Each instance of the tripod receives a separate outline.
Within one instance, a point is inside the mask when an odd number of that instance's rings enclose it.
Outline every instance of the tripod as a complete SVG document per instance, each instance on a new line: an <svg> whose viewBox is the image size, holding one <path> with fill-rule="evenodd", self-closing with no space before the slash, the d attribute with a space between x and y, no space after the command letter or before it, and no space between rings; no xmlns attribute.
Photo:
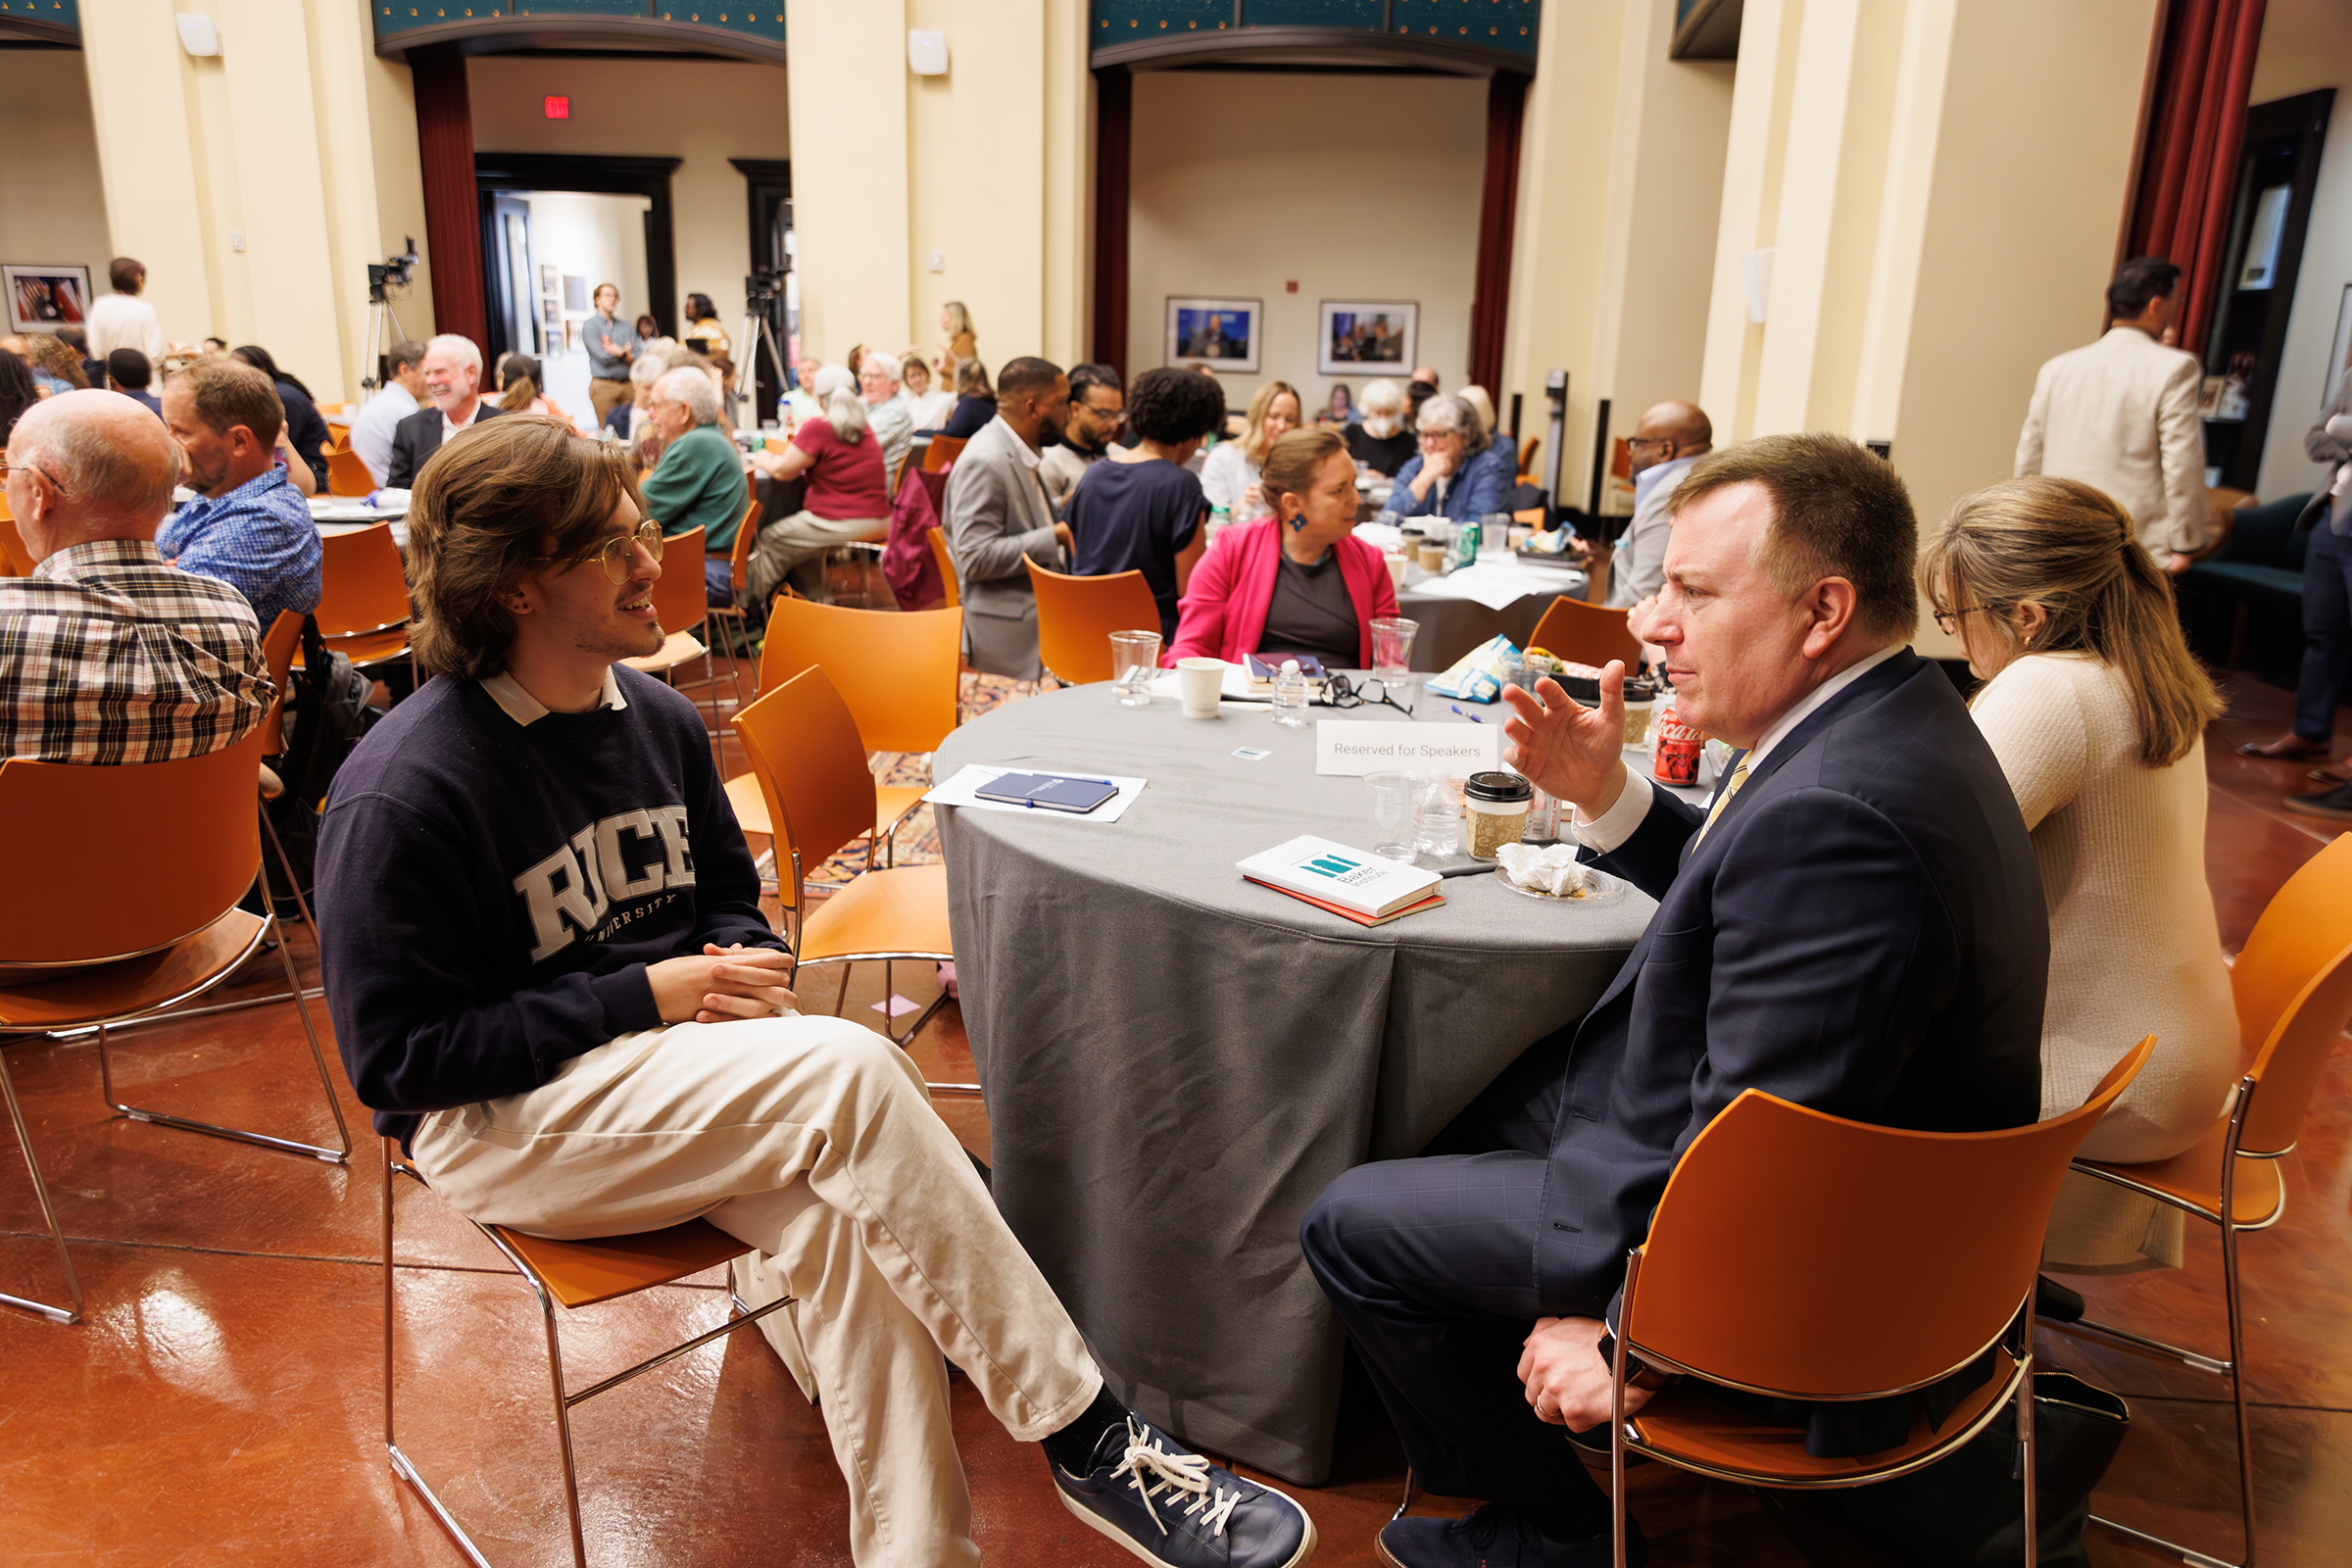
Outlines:
<svg viewBox="0 0 2352 1568"><path fill-rule="evenodd" d="M405 331L389 299L380 287L371 291L368 321L365 341L361 386L365 394L371 396L382 387L383 381L377 372L384 357L393 347L406 340Z"/></svg>
<svg viewBox="0 0 2352 1568"><path fill-rule="evenodd" d="M768 313L760 308L771 300L755 296L747 300L747 309L735 341L746 346L746 364L739 368L737 390L733 397L738 402L747 400L753 405L748 425L755 428L760 425L761 410L758 406L758 363L760 350L763 345L776 367L779 387L784 386L788 375L785 358L779 348ZM730 408L730 415L739 429L747 426Z"/></svg>

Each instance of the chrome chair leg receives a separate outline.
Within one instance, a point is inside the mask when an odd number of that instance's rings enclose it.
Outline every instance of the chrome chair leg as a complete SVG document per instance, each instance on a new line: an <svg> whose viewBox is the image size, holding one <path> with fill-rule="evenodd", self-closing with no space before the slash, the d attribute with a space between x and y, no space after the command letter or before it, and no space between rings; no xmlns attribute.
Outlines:
<svg viewBox="0 0 2352 1568"><path fill-rule="evenodd" d="M1390 1522L1402 1518L1409 1507L1414 1494L1413 1477L1409 1463L1405 1473L1402 1494Z"/></svg>
<svg viewBox="0 0 2352 1568"><path fill-rule="evenodd" d="M6 1063L4 1050L0 1048L0 1095L5 1097L12 1123L27 1167L41 1213L57 1252L72 1304L69 1308L0 1291L0 1304L33 1312L61 1324L78 1324L84 1311L83 1294L51 1200Z"/></svg>
<svg viewBox="0 0 2352 1568"><path fill-rule="evenodd" d="M132 1120L169 1126L285 1152L306 1154L328 1163L347 1164L350 1151L349 1132L286 945L282 928L273 913L266 917L265 936L275 931L279 954L327 1104L338 1131L338 1150L228 1127L152 1109L132 1106L119 1100L112 1086L108 1025L96 1028L105 1103ZM163 1013L161 1019L172 1019L176 1014Z"/></svg>

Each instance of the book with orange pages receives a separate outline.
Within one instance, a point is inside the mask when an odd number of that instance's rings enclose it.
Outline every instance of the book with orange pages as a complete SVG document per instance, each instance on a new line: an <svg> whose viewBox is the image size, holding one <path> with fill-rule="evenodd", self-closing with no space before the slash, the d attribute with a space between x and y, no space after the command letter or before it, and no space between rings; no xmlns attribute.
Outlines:
<svg viewBox="0 0 2352 1568"><path fill-rule="evenodd" d="M1256 877L1245 877L1246 880L1297 899L1364 926L1378 926L1411 913L1441 906L1446 902L1443 894L1433 893L1421 901L1377 916L1364 914L1335 904L1288 889Z"/></svg>

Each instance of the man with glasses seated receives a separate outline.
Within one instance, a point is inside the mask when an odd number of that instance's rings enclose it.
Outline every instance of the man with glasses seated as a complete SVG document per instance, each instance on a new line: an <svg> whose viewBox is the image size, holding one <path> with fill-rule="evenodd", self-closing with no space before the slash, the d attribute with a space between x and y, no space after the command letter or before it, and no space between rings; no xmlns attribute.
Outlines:
<svg viewBox="0 0 2352 1568"><path fill-rule="evenodd" d="M0 578L0 759L101 765L149 763L207 754L235 744L260 722L272 695L255 612L238 588L168 565L154 542L181 470L178 453L160 420L130 400L103 390L75 390L33 405L13 427L0 472L16 530L34 564L30 575Z"/></svg>
<svg viewBox="0 0 2352 1568"><path fill-rule="evenodd" d="M476 1220L565 1239L650 1231L701 1216L752 1248L734 1282L755 1305L794 1298L760 1326L823 1417L849 1489L851 1556L859 1566L976 1563L971 1508L952 1431L946 1360L953 1360L1016 1440L1042 1443L1056 1489L1074 1515L1146 1560L1200 1568L1294 1568L1312 1554L1314 1532L1298 1504L1192 1454L1113 1400L1078 1331L1000 1215L907 1057L881 1035L843 1019L797 1016L789 954L759 909L760 883L692 702L614 661L655 652L664 638L652 605L662 536L644 516L627 457L549 420L514 416L453 442L423 473L409 518L417 657L435 675L370 731L339 772L321 824L318 909L328 1002L353 1087L444 1200Z"/></svg>
<svg viewBox="0 0 2352 1568"><path fill-rule="evenodd" d="M1681 401L1666 401L1651 407L1642 416L1628 443L1636 493L1632 521L1617 542L1610 562L1611 581L1607 606L1626 610L1657 594L1664 582L1664 560L1673 518L1668 505L1677 486L1698 458L1712 451L1711 421L1696 405Z"/></svg>

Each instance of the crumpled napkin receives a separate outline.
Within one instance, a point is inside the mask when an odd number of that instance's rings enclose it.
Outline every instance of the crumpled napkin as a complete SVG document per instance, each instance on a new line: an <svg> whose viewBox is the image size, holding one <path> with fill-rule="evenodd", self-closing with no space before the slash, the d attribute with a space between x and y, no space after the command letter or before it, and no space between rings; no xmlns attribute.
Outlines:
<svg viewBox="0 0 2352 1568"><path fill-rule="evenodd" d="M1543 847L1505 844L1496 850L1496 858L1504 873L1518 886L1559 897L1569 897L1587 887L1587 868L1576 860L1577 847L1566 843Z"/></svg>

